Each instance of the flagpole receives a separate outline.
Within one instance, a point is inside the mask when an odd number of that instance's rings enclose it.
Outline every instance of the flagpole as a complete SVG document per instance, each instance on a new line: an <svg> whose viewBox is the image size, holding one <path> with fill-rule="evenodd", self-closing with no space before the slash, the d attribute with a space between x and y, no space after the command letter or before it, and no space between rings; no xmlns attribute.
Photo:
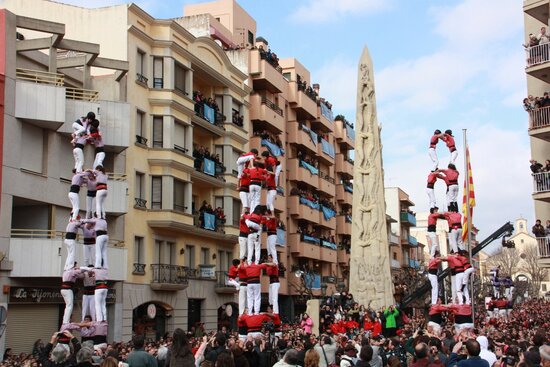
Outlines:
<svg viewBox="0 0 550 367"><path fill-rule="evenodd" d="M471 214L470 199L470 172L468 167L467 150L467 129L463 129L463 140L464 162L464 171L463 171L466 175L465 179L466 181L466 193L462 194L466 196L466 204L467 226L468 233L467 234L468 248L469 258L472 265L473 266L471 239L472 230L473 224L473 219ZM470 276L470 284L469 288L471 304L472 318L474 326L475 328L475 293L473 287L473 276Z"/></svg>

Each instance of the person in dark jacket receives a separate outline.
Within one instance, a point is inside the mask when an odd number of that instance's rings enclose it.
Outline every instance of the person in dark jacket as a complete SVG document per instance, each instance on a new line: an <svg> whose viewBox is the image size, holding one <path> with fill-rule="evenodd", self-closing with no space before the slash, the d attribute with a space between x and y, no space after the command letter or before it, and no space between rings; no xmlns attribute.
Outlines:
<svg viewBox="0 0 550 367"><path fill-rule="evenodd" d="M217 359L218 354L226 350L225 347L226 339L224 335L220 333L218 333L215 338L213 347L206 355L205 359L207 360L215 363Z"/></svg>
<svg viewBox="0 0 550 367"><path fill-rule="evenodd" d="M168 363L167 367L195 367L195 359L188 341L186 333L182 329L178 328L175 329L173 334L172 343L169 353L169 358L166 359Z"/></svg>
<svg viewBox="0 0 550 367"><path fill-rule="evenodd" d="M62 333L54 332L50 341L43 350L39 358L40 364L44 367L67 367L77 365L75 357L81 347L80 343L67 329ZM71 352L69 341L73 347L73 352Z"/></svg>
<svg viewBox="0 0 550 367"><path fill-rule="evenodd" d="M240 346L236 345L231 348L231 350L235 366L244 367L249 367L249 364L247 359L242 348Z"/></svg>
<svg viewBox="0 0 550 367"><path fill-rule="evenodd" d="M370 367L370 363L372 359L373 355L373 348L369 345L367 344L362 346L359 355L359 360L356 362L355 367Z"/></svg>
<svg viewBox="0 0 550 367"><path fill-rule="evenodd" d="M488 362L479 356L481 351L480 344L475 340L467 340L464 344L461 342L456 343L451 353L449 361L447 363L447 367L452 367L456 366L461 367L490 367ZM465 344L467 355L467 359L459 361L458 353L463 347Z"/></svg>

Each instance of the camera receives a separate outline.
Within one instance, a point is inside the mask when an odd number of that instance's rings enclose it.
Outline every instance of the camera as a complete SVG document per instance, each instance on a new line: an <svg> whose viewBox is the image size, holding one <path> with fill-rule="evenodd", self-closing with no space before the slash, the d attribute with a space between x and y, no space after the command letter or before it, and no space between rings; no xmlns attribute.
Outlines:
<svg viewBox="0 0 550 367"><path fill-rule="evenodd" d="M262 321L262 326L265 331L270 333L274 333L275 331L275 326L273 322L271 321L264 321L263 323Z"/></svg>
<svg viewBox="0 0 550 367"><path fill-rule="evenodd" d="M510 356L506 356L505 359L506 366L507 365L513 366L517 363L516 362L515 358Z"/></svg>

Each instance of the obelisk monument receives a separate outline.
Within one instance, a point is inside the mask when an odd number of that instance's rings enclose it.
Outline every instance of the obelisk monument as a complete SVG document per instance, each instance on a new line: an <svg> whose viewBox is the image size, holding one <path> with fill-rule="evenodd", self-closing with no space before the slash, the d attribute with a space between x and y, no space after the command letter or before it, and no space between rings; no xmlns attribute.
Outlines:
<svg viewBox="0 0 550 367"><path fill-rule="evenodd" d="M350 291L359 304L370 305L374 308L380 308L394 303L393 294L393 286L391 277L389 255L389 248L386 219L386 208L384 192L384 177L382 163L382 148L380 134L380 128L377 118L374 80L372 60L366 46L359 61L358 79L355 154L353 191L353 220L350 265Z"/></svg>

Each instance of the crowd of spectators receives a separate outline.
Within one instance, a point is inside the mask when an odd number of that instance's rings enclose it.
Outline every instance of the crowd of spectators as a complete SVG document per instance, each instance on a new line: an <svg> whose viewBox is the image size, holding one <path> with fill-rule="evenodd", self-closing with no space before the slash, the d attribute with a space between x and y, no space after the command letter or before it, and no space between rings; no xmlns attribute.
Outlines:
<svg viewBox="0 0 550 367"><path fill-rule="evenodd" d="M254 136L258 136L265 140L266 140L273 144L277 145L280 149L284 149L282 140L280 138L279 134L275 134L266 130L255 130L253 133Z"/></svg>
<svg viewBox="0 0 550 367"><path fill-rule="evenodd" d="M56 331L47 345L37 340L31 353L12 354L8 347L1 366L49 367L94 366L109 367L168 366L261 366L313 366L426 367L550 367L549 323L550 317L550 302L542 299L532 299L516 305L508 320L490 318L482 313L477 316L476 327L468 331L455 331L450 320L443 319L441 333L433 335L423 314L411 317L398 308L373 309L368 305L359 305L350 293L342 292L324 299L321 304L318 325L306 313L282 325L280 337L269 337L267 333L239 341L236 331L223 327L216 332L206 332L202 323L192 327L188 333L177 328L171 336L167 334L157 341L145 342L143 335L135 335L129 343L118 342L93 347L87 342L81 343L69 333L65 331L66 340L64 345ZM315 326L319 327L319 334L314 334Z"/></svg>
<svg viewBox="0 0 550 367"><path fill-rule="evenodd" d="M297 82L298 90L302 91L311 99L315 101L317 100L318 96L317 92L315 91L311 85L308 85L308 82L302 78L298 73L297 76Z"/></svg>
<svg viewBox="0 0 550 367"><path fill-rule="evenodd" d="M354 124L349 122L345 117L346 116L342 115L338 114L334 119L336 121L343 121L345 125L349 126L353 129L354 128Z"/></svg>
<svg viewBox="0 0 550 367"><path fill-rule="evenodd" d="M532 33L529 34L527 41L523 46L525 47L528 53L528 57L527 61L528 65L536 64L549 59L549 55L550 33L546 31L546 27L541 27L540 32L536 35ZM540 45L546 45L546 47L541 48L535 46Z"/></svg>
<svg viewBox="0 0 550 367"><path fill-rule="evenodd" d="M543 96L541 97L534 97L533 95L529 95L528 97L523 99L523 106L525 111L533 111L539 109L539 108L550 107L550 96L548 92L544 92Z"/></svg>
<svg viewBox="0 0 550 367"><path fill-rule="evenodd" d="M279 63L279 59L276 53L272 52L270 48L267 49L267 51L260 45L258 48L259 53L261 58L264 59L269 63L275 68L279 68L280 67Z"/></svg>
<svg viewBox="0 0 550 367"><path fill-rule="evenodd" d="M322 103L330 110L332 110L332 104L324 98L321 97L320 99L320 103Z"/></svg>
<svg viewBox="0 0 550 367"><path fill-rule="evenodd" d="M316 168L319 168L319 164L318 160L312 157L307 153L301 150L297 150L297 154L296 155L299 160L304 162Z"/></svg>
<svg viewBox="0 0 550 367"><path fill-rule="evenodd" d="M244 117L238 113L240 112L236 110L233 110L232 115L232 123L240 127L243 127L244 125Z"/></svg>
<svg viewBox="0 0 550 367"><path fill-rule="evenodd" d="M194 167L197 171L204 172L204 160L208 159L214 162L215 171L214 174L217 178L223 179L222 175L226 172L226 168L220 158L219 154L215 154L211 153L207 147L195 145L193 151L192 155L194 159Z"/></svg>
<svg viewBox="0 0 550 367"><path fill-rule="evenodd" d="M197 212L198 216L198 223L200 228L206 228L205 213L210 214L215 216L215 230L222 231L224 226L226 222L226 216L222 207L218 207L214 209L210 203L209 205L205 199Z"/></svg>
<svg viewBox="0 0 550 367"><path fill-rule="evenodd" d="M297 188L296 187L291 189L290 194L292 196L299 196L308 200L314 203L318 203L319 201L319 195L314 192L310 190L303 189Z"/></svg>
<svg viewBox="0 0 550 367"><path fill-rule="evenodd" d="M224 128L223 125L224 120L223 116L220 111L220 109L217 103L214 98L205 96L199 91L193 91L193 100L195 103L195 113L199 116L203 118L208 120L204 110L204 106L207 106L211 108L215 111L214 121L210 122L214 124L219 127Z"/></svg>

